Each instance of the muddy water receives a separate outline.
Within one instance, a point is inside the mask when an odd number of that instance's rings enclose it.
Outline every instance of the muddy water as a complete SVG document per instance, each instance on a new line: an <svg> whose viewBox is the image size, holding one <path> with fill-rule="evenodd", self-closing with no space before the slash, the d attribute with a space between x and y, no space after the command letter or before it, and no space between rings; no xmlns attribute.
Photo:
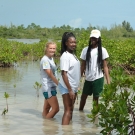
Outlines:
<svg viewBox="0 0 135 135"><path fill-rule="evenodd" d="M33 86L36 81L40 83L39 61L36 62L25 62L19 63L17 67L9 68L0 68L0 114L6 106L6 101L4 97L4 92L6 92L10 95L9 99L8 97L9 111L5 116L1 115L0 118L0 135L55 135L94 135L99 134L101 128L97 128L94 124L89 122L89 120L86 115L90 113L91 106L91 102L92 100L90 96L88 99L83 113L78 111L79 105L79 104L75 103L75 106L73 115L73 119L70 125L64 126L61 125L61 121L63 113L63 105L61 96L58 91L58 98L60 106L60 110L58 114L52 119L48 120L49 119L43 119L41 115L42 111L43 104L44 98L43 98L41 90L39 92L39 98L37 97L36 92L36 91ZM80 99L80 94L79 96L78 103L79 103Z"/></svg>

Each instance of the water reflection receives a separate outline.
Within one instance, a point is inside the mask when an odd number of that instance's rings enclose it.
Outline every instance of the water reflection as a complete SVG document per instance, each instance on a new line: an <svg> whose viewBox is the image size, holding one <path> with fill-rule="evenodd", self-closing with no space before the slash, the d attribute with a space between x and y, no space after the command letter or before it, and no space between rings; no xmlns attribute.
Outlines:
<svg viewBox="0 0 135 135"><path fill-rule="evenodd" d="M45 134L52 135L57 135L57 134L59 130L59 124L56 119L55 120L54 118L49 120L45 119L43 121L43 128L42 129Z"/></svg>
<svg viewBox="0 0 135 135"><path fill-rule="evenodd" d="M55 118L49 120L47 119L43 119L41 115L44 101L41 90L40 91L39 99L36 94L36 91L33 86L36 81L40 82L40 80L39 61L35 62L25 62L19 63L19 66L15 68L0 68L0 99L1 97L0 104L0 113L2 113L2 111L6 106L6 102L4 98L3 97L5 91L9 93L11 95L8 99L9 107L9 112L5 115L7 116L1 116L0 119L0 134L5 135L18 135L16 134L23 135L57 135L94 135L99 134L100 128L94 127L94 125L88 121L90 120L85 116L90 112L91 106L91 102L92 100L90 96L88 99L83 113L79 111L78 112L79 104L75 104L73 115L73 119L70 125L64 126L61 125L61 121L63 114L64 110L61 96L58 91L58 98L60 109L59 113L55 116ZM13 85L16 84L16 96L14 96L14 89ZM80 96L79 94L78 103L80 102Z"/></svg>
<svg viewBox="0 0 135 135"><path fill-rule="evenodd" d="M30 62L32 61L28 62L29 61L25 62L22 62L18 63L18 67L12 68L14 67L8 68L0 68L0 92L5 91L11 93L13 93L13 91L18 90L16 91L18 94L22 94L25 90L29 90L29 91L31 95L31 91L28 89L33 89L33 86L36 81L38 81L39 83L40 79L39 66L39 62ZM14 85L16 85L16 88L14 88ZM35 93L35 91L34 89L32 92L32 94L34 90Z"/></svg>
<svg viewBox="0 0 135 135"><path fill-rule="evenodd" d="M19 80L21 80L22 76L18 69L13 67L9 68L0 68L0 81L3 85L6 81L6 83L11 83L12 81L17 82Z"/></svg>

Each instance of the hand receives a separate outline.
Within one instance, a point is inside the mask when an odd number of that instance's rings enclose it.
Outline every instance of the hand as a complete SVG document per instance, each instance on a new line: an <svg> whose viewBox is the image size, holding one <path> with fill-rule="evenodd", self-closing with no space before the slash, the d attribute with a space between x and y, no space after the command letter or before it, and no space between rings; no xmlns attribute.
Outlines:
<svg viewBox="0 0 135 135"><path fill-rule="evenodd" d="M71 90L69 93L69 95L72 101L76 100L75 99L75 93Z"/></svg>
<svg viewBox="0 0 135 135"><path fill-rule="evenodd" d="M110 84L110 80L107 80L107 84Z"/></svg>

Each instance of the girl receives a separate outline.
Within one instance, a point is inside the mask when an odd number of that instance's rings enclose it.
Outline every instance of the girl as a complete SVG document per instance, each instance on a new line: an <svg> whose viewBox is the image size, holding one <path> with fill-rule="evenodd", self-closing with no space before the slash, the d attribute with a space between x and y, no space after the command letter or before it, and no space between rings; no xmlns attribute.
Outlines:
<svg viewBox="0 0 135 135"><path fill-rule="evenodd" d="M61 54L60 63L61 75L58 87L59 87L60 92L62 95L64 107L64 112L62 120L62 125L69 125L70 121L72 118L73 108L76 98L77 93L80 80L80 63L75 54L74 54L76 47L76 39L73 33L71 32L65 32L62 37L61 46Z"/></svg>
<svg viewBox="0 0 135 135"><path fill-rule="evenodd" d="M98 101L100 93L102 92L103 88L104 81L103 72L104 71L106 79L108 84L110 84L110 82L108 70L106 59L109 57L107 50L103 47L102 48L101 38L101 34L99 30L92 30L90 35L89 46L84 48L82 51L80 58L82 59L81 68L81 74L82 76L85 71L85 77L86 77L84 85L80 103L79 110L83 110L85 105L86 101L88 95L92 95L93 93L93 101L97 101L96 102L98 106ZM103 71L102 70L103 68Z"/></svg>
<svg viewBox="0 0 135 135"><path fill-rule="evenodd" d="M44 103L42 116L44 117L42 118L53 118L59 110L59 106L58 101L56 95L57 94L56 89L56 85L58 85L58 81L55 76L56 67L54 62L53 57L56 51L56 44L53 42L48 42L45 47L45 54L42 58L40 62L40 68L42 84L42 88L43 94L45 98Z"/></svg>

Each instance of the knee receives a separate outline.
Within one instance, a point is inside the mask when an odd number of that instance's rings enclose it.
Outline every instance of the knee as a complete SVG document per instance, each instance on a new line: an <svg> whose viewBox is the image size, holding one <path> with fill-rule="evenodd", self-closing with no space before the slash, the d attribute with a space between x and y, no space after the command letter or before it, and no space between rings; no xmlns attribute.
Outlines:
<svg viewBox="0 0 135 135"><path fill-rule="evenodd" d="M52 108L52 110L56 113L60 112L59 111L59 107L57 108Z"/></svg>
<svg viewBox="0 0 135 135"><path fill-rule="evenodd" d="M57 108L56 111L57 114L59 112L59 108Z"/></svg>
<svg viewBox="0 0 135 135"><path fill-rule="evenodd" d="M69 114L73 112L73 107L67 107L69 108L65 108L64 111L65 113Z"/></svg>
<svg viewBox="0 0 135 135"><path fill-rule="evenodd" d="M49 111L51 107L48 106L48 107L43 108L48 111Z"/></svg>
<svg viewBox="0 0 135 135"><path fill-rule="evenodd" d="M73 111L71 110L65 110L64 113L64 115L68 117L72 116Z"/></svg>

